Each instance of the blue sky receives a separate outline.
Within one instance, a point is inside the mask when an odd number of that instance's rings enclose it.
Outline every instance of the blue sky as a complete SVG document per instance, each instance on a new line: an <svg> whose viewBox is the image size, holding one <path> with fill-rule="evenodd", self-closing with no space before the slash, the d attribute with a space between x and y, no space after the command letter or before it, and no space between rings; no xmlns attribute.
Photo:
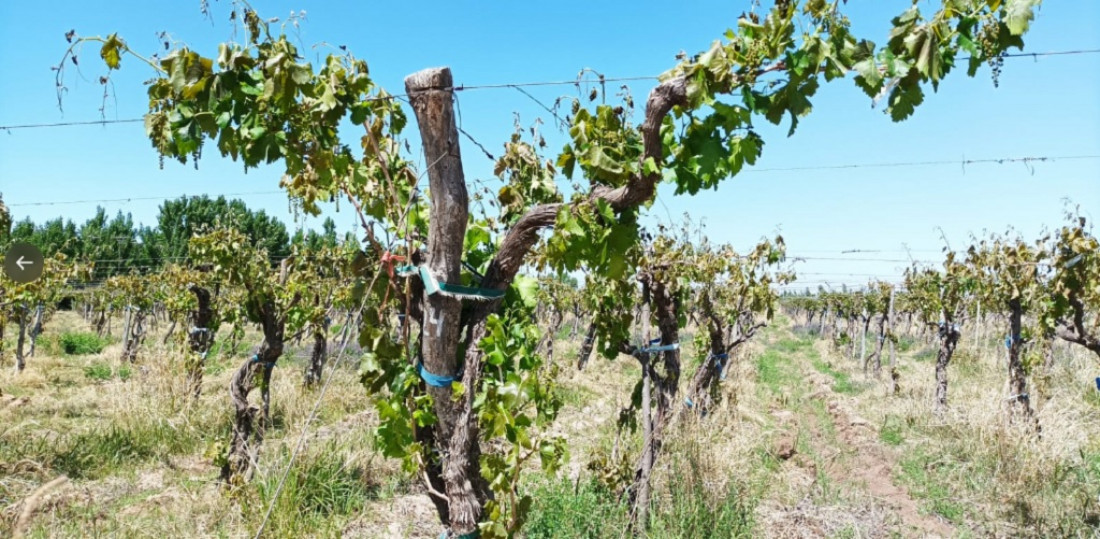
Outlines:
<svg viewBox="0 0 1100 539"><path fill-rule="evenodd" d="M1066 197L1100 219L1100 158L962 166L962 160L1100 155L1100 54L1007 59L997 89L985 67L971 80L959 69L905 123L893 124L850 80L827 83L813 100L814 110L790 139L786 127L760 126L767 145L757 166L697 197L676 197L663 188L648 221L676 219L686 213L706 223L709 237L744 250L762 236L782 232L793 255L807 258L798 265L803 285L854 283L898 275L909 250L919 260L939 257L942 230L954 248L965 247L971 233L1015 227L1029 237L1060 223ZM723 33L751 3L688 0L670 11L668 2L337 2L256 0L252 3L264 17L286 17L292 10L308 12L298 36L316 66L328 46L344 45L368 62L378 83L395 93L403 93L403 76L428 66L451 66L457 84L473 85L574 79L583 67L614 77L654 76L674 65L677 51L698 52ZM38 222L60 215L80 222L92 215L97 203L32 205L43 202L109 199L173 198L185 194L265 193L240 197L296 226L318 226L318 219L295 220L278 188L279 169L250 170L208 151L197 169L168 161L162 171L140 124L0 130L0 190L18 220L27 215ZM91 46L81 53L81 73L67 66L64 112L58 109L52 70L67 46L63 36L70 28L85 36L119 32L135 50L149 54L161 50L160 31L210 56L219 42L233 38L227 0L210 2L213 21L199 14L199 0L0 2L0 125L97 120L102 102L98 49ZM482 89L458 93L464 129L496 154L512 132L515 112L525 126L548 113L515 89ZM1026 53L1100 48L1100 1L1046 2L1026 38ZM108 119L139 118L145 111L144 82L151 70L125 57L104 112ZM882 43L891 17L908 7L909 1L850 0L845 8L857 34ZM144 224L154 222L160 200L98 203L112 214L122 209ZM465 138L462 149L468 180L491 178L492 163ZM573 86L527 87L540 102L578 94ZM832 165L949 161L946 165L821 169ZM640 81L628 85L640 105L654 82ZM553 149L560 148L562 139L549 122L542 129ZM347 210L332 214L341 228L352 229L354 216Z"/></svg>

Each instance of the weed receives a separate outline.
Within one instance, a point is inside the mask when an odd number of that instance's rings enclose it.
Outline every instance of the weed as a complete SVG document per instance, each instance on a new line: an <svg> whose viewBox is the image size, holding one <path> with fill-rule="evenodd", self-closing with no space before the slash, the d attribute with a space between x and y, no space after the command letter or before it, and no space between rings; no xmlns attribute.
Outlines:
<svg viewBox="0 0 1100 539"><path fill-rule="evenodd" d="M15 450L20 453L28 452L24 457L33 456L58 471L75 478L95 479L113 473L121 466L142 462L154 458L188 451L196 446L198 438L164 421L127 427L117 425L67 436L57 441L48 441L36 437Z"/></svg>
<svg viewBox="0 0 1100 539"><path fill-rule="evenodd" d="M113 371L110 365L102 362L97 362L85 367L84 370L85 377L93 380L104 381L111 379L113 376Z"/></svg>
<svg viewBox="0 0 1100 539"><path fill-rule="evenodd" d="M577 408L581 408L594 397L594 392L583 387L569 387L561 386L557 388L557 394L564 405Z"/></svg>
<svg viewBox="0 0 1100 539"><path fill-rule="evenodd" d="M837 370L827 363L819 359L814 359L812 362L813 367L820 372L829 376L834 379L833 390L839 393L853 395L863 392L867 388L863 385L852 381L850 375L847 373Z"/></svg>
<svg viewBox="0 0 1100 539"><path fill-rule="evenodd" d="M629 522L628 506L624 503L620 503L615 495L594 481L586 481L575 485L563 478L555 481L539 485L531 493L534 502L523 532L530 538L554 538L558 537L591 538L604 537L626 528Z"/></svg>
<svg viewBox="0 0 1100 539"><path fill-rule="evenodd" d="M927 500L926 506L931 512L939 515L957 524L962 522L964 511L963 507L958 503L956 494L950 490L950 483L945 482L943 476L950 473L950 469L954 466L923 451L917 450L907 455L900 463L903 479L912 486L910 493L916 497Z"/></svg>
<svg viewBox="0 0 1100 539"><path fill-rule="evenodd" d="M100 337L93 333L70 331L65 331L59 334L38 336L35 341L37 349L43 353L56 356L63 355L89 355L101 353L106 346L111 343L110 339Z"/></svg>
<svg viewBox="0 0 1100 539"><path fill-rule="evenodd" d="M289 474L279 499L275 501L281 513L294 512L302 516L348 515L360 509L367 500L374 497L379 487L371 483L366 470L342 458L341 453L329 447L308 458L297 460ZM273 473L265 476L256 487L265 508L272 502L281 473Z"/></svg>
<svg viewBox="0 0 1100 539"><path fill-rule="evenodd" d="M925 347L914 353L912 357L914 361L921 362L930 362L935 360L938 354L938 350L934 348L929 347Z"/></svg>
<svg viewBox="0 0 1100 539"><path fill-rule="evenodd" d="M86 378L97 381L107 381L115 377L116 374L108 363L102 362L95 362L83 368L84 374ZM123 365L117 369L117 377L124 381L130 378L132 371L130 367Z"/></svg>
<svg viewBox="0 0 1100 539"><path fill-rule="evenodd" d="M780 394L783 387L797 383L797 375L788 358L778 352L783 349L778 346L767 350L757 358L756 365L758 382L766 386L772 393ZM779 341L782 343L787 341Z"/></svg>
<svg viewBox="0 0 1100 539"><path fill-rule="evenodd" d="M899 336L896 342L896 350L901 353L907 352L911 350L917 342L915 338L907 335Z"/></svg>
<svg viewBox="0 0 1100 539"><path fill-rule="evenodd" d="M892 446L897 446L902 444L904 440L904 436L902 432L904 425L900 419L894 416L888 416L879 432L879 438L885 443Z"/></svg>
<svg viewBox="0 0 1100 539"><path fill-rule="evenodd" d="M272 537L338 536L350 516L357 514L369 500L376 499L381 487L368 472L368 466L344 447L330 443L316 451L301 455L290 470L279 496L274 497L289 457L289 448L284 447L276 466L259 478L254 487L247 487L242 493L242 503L250 520L258 522L264 517L269 507L274 503L267 529Z"/></svg>

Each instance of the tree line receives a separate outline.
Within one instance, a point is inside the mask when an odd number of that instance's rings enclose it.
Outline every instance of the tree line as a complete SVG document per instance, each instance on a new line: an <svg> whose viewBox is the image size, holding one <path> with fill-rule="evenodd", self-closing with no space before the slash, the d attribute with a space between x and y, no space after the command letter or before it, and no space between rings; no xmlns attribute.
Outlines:
<svg viewBox="0 0 1100 539"><path fill-rule="evenodd" d="M112 275L155 272L172 263L182 262L189 258L189 241L195 235L212 229L219 224L241 231L251 246L265 250L274 261L290 256L293 245L313 250L334 246L354 238L338 237L335 223L330 216L324 220L320 231L299 229L291 235L283 222L261 210L250 209L243 200L203 196L182 196L160 204L155 225L136 224L130 214L120 211L111 218L103 207L98 207L94 215L80 224L62 216L37 223L26 215L17 222L0 195L0 248L5 250L12 242L26 242L39 247L47 258L61 253L68 259L96 263L92 278L100 280Z"/></svg>

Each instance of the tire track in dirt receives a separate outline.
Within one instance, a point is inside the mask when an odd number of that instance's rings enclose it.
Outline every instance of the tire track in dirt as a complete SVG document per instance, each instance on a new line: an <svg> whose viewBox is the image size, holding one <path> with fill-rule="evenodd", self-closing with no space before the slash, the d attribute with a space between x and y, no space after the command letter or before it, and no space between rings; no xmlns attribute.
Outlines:
<svg viewBox="0 0 1100 539"><path fill-rule="evenodd" d="M898 465L896 456L876 440L874 426L864 419L847 411L841 403L840 397L832 388L833 379L816 371L806 370L807 362L798 362L805 377L817 388L809 397L823 400L836 434L836 441L839 447L817 449L833 449L848 458L842 459L833 459L825 471L833 481L850 489L862 490L891 509L905 528L902 532L911 537L953 537L956 528L938 518L921 513L919 503L912 498L905 487L894 482L891 473ZM814 440L822 440L823 436L815 435Z"/></svg>

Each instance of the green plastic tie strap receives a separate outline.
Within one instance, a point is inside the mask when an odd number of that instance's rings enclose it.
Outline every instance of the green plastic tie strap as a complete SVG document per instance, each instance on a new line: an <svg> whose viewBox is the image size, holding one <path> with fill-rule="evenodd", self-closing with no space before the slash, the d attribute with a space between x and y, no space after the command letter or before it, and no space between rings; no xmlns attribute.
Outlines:
<svg viewBox="0 0 1100 539"><path fill-rule="evenodd" d="M426 292L430 295L439 293L460 299L467 299L485 301L497 299L504 296L506 290L489 289L438 282L430 272L426 266L403 266L396 269L397 275L408 277L415 274L419 276L424 284Z"/></svg>

